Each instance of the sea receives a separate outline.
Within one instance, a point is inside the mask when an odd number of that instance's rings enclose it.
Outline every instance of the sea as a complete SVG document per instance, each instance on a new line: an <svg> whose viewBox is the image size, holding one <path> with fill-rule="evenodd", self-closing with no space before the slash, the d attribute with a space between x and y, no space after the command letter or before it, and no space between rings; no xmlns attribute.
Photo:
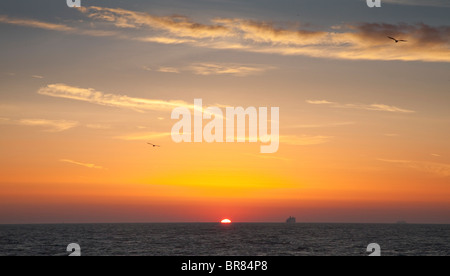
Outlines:
<svg viewBox="0 0 450 276"><path fill-rule="evenodd" d="M234 223L227 225L216 223L151 223L149 224L88 224L0 225L0 256L58 256L67 255L67 245L74 243L79 244L81 256L369 256L367 249L369 244L375 243L380 246L382 256L450 256L450 225L383 224L308 224L298 223L294 224L276 223Z"/></svg>

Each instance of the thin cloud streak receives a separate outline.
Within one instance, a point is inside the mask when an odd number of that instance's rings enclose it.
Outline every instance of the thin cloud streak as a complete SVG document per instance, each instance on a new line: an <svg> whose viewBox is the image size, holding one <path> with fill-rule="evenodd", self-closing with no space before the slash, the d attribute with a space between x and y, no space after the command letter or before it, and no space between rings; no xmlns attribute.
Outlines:
<svg viewBox="0 0 450 276"><path fill-rule="evenodd" d="M37 92L38 94L53 97L74 100L100 105L133 110L137 112L144 113L147 111L173 111L174 108L182 107L193 110L200 110L204 113L208 113L216 117L227 119L222 116L210 112L206 106L198 107L193 104L189 104L180 100L169 101L131 97L125 95L109 94L104 93L91 88L81 88L63 84L51 84L41 88Z"/></svg>
<svg viewBox="0 0 450 276"><path fill-rule="evenodd" d="M26 27L35 28L54 31L91 36L103 37L110 36L121 37L118 32L112 31L91 29L80 29L72 27L62 24L58 24L52 23L31 19L12 18L8 16L4 15L0 15L0 23L3 23L12 25L16 25Z"/></svg>
<svg viewBox="0 0 450 276"><path fill-rule="evenodd" d="M267 71L268 70L273 69L272 67L260 65L256 66L239 64L224 64L202 63L198 63L190 66L190 70L192 70L194 74L207 76L212 75L231 75L236 76L243 77L251 75L256 75Z"/></svg>
<svg viewBox="0 0 450 276"><path fill-rule="evenodd" d="M12 18L8 16L4 15L0 15L0 22L3 23L14 25L18 25L20 26L36 28L50 30L68 32L72 32L76 31L76 29L72 27L61 24L57 24L40 21L39 20L27 19Z"/></svg>
<svg viewBox="0 0 450 276"><path fill-rule="evenodd" d="M60 132L68 130L77 126L78 122L62 120L55 120L35 119L23 119L18 121L18 124L22 125L31 126L38 126L45 127L49 128L45 131L52 132Z"/></svg>
<svg viewBox="0 0 450 276"><path fill-rule="evenodd" d="M145 42L152 42L162 44L175 44L173 45L179 44L194 43L197 41L195 40L189 39L185 39L166 37L161 37L163 36L159 37L141 37L135 38L135 40Z"/></svg>
<svg viewBox="0 0 450 276"><path fill-rule="evenodd" d="M79 123L75 121L61 120L36 119L24 119L14 120L7 118L0 118L0 124L15 125L27 126L36 127L41 127L46 128L45 132L62 132L73 128L79 125Z"/></svg>
<svg viewBox="0 0 450 276"><path fill-rule="evenodd" d="M159 69L153 70L145 65L141 68L146 71L154 71L166 73L179 73L186 72L191 73L197 75L205 76L218 75L226 75L239 77L243 77L262 74L270 70L276 69L274 66L250 64L226 63L195 63L190 65L177 68L176 67L164 66L157 68Z"/></svg>
<svg viewBox="0 0 450 276"><path fill-rule="evenodd" d="M134 111L143 112L151 110L156 111L172 110L173 108L180 107L194 108L194 106L182 101L169 101L138 98L130 97L123 95L107 94L91 88L82 88L71 86L64 84L51 84L44 87L40 88L37 93L43 95L53 97L62 98L81 101L99 105L122 108L136 110Z"/></svg>
<svg viewBox="0 0 450 276"><path fill-rule="evenodd" d="M60 162L67 163L75 165L80 166L91 169L105 169L101 166L98 166L94 164L84 163L79 162L68 159L61 159Z"/></svg>
<svg viewBox="0 0 450 276"><path fill-rule="evenodd" d="M373 111L380 111L398 113L415 113L415 111L388 105L382 104L340 104L340 103L323 100L307 100L306 103L314 105L326 105L335 108L342 108L355 109Z"/></svg>
<svg viewBox="0 0 450 276"><path fill-rule="evenodd" d="M307 100L306 102L310 104L318 104L316 105L325 104L334 104L334 103L329 101L323 100Z"/></svg>
<svg viewBox="0 0 450 276"><path fill-rule="evenodd" d="M176 68L172 67L161 67L156 71L164 73L180 73L180 70Z"/></svg>

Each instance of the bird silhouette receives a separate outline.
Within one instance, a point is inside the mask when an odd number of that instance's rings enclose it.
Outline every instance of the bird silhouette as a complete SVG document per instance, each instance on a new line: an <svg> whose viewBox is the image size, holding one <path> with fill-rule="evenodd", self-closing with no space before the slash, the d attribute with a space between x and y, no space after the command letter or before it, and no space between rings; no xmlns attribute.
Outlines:
<svg viewBox="0 0 450 276"><path fill-rule="evenodd" d="M146 144L150 145L155 148L155 147L159 147L161 146L150 143L148 143Z"/></svg>
<svg viewBox="0 0 450 276"><path fill-rule="evenodd" d="M388 38L393 40L396 42L394 43L403 42L408 42L405 40L401 40L388 36Z"/></svg>

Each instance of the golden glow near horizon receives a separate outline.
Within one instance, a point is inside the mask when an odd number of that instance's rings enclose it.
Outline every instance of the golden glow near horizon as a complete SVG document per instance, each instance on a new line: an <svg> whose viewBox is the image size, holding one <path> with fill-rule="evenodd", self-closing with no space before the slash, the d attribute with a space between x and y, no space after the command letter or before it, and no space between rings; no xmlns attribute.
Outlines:
<svg viewBox="0 0 450 276"><path fill-rule="evenodd" d="M219 218L232 217L234 221L262 222L267 221L284 222L290 214L300 222L387 222L450 223L450 111L449 74L450 51L449 18L441 14L446 5L429 7L424 14L422 6L383 3L376 15L371 8L329 2L336 14L278 0L276 7L259 5L253 0L238 4L225 1L216 3L168 6L165 1L137 1L134 5L116 2L109 7L85 6L79 9L60 7L39 7L32 13L15 4L0 3L1 52L0 79L0 223L84 222L214 222ZM203 99L203 108L216 107L224 111L229 107L279 107L279 135L277 152L261 155L261 143L250 143L255 132L246 123L245 134L234 131L237 142L227 144L226 123L223 119L223 143L195 142L195 132L189 133L192 143L174 143L171 130L178 121L171 118L173 109L180 107L193 112L195 99ZM395 43L386 36L406 39L408 43ZM206 127L213 118L196 121ZM409 20L417 13L421 15L417 22ZM267 123L270 131L272 122L269 115Z"/></svg>

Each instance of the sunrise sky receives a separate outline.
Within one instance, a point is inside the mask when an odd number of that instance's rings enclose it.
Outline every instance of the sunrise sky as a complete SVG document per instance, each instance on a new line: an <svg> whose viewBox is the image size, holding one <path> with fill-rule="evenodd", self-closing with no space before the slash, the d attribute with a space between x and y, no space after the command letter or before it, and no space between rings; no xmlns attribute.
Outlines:
<svg viewBox="0 0 450 276"><path fill-rule="evenodd" d="M450 5L448 0L383 0L382 8L368 8L365 0L248 0L244 1L224 0L82 0L82 9L68 8L65 0L1 0L0 9L0 223L157 222L217 222L225 218L241 222L281 222L294 215L298 222L371 222L450 223ZM277 154L260 154L260 143L174 143L169 135L176 120L170 119L173 106L192 106L195 99L202 99L205 106L280 107L280 145ZM386 36L408 40L397 44ZM158 144L162 148L152 148L147 142Z"/></svg>

